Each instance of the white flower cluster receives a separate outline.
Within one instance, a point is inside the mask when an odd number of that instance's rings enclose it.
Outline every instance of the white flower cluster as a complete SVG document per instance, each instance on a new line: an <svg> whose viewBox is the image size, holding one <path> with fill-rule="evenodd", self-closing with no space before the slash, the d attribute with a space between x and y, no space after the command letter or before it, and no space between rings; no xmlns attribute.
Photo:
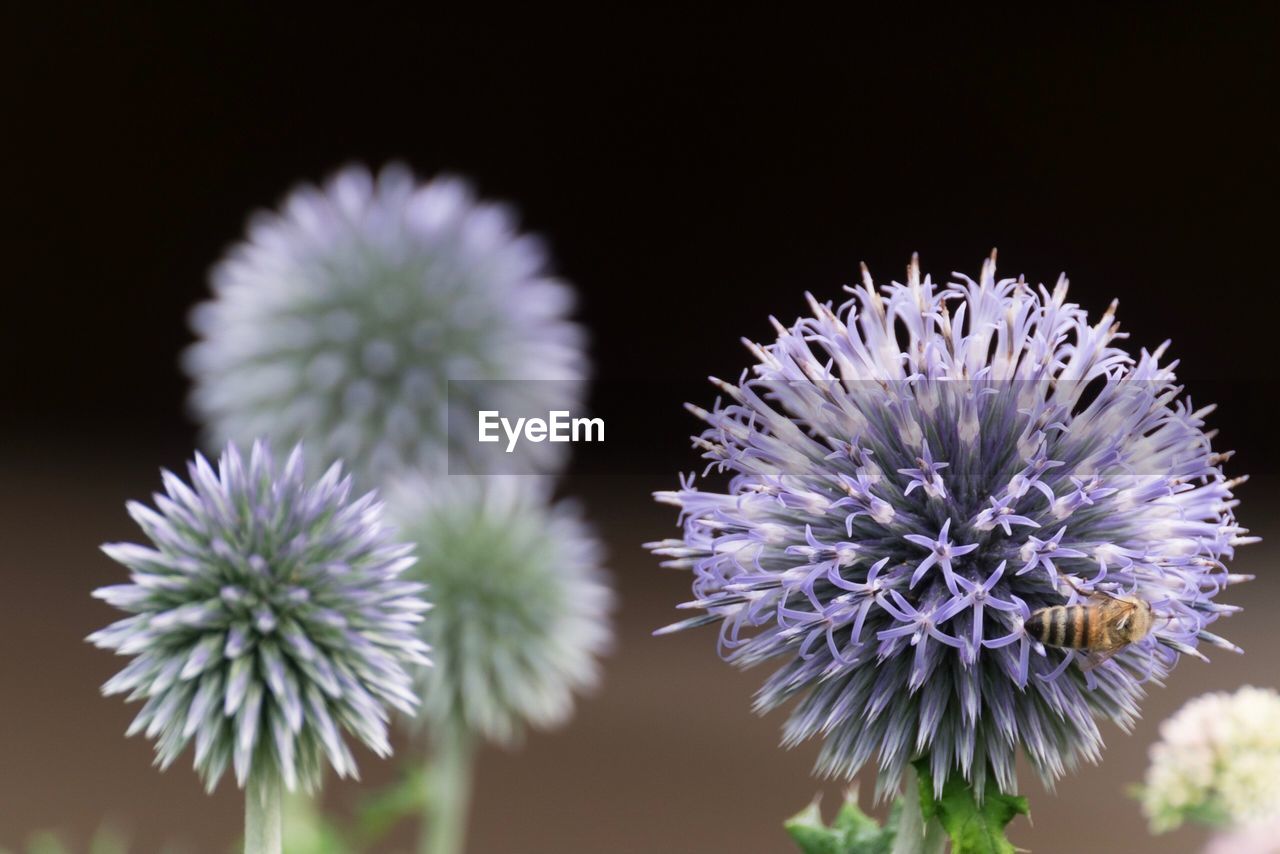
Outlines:
<svg viewBox="0 0 1280 854"><path fill-rule="evenodd" d="M1209 842L1204 850L1203 854L1280 854L1280 814L1273 819L1252 824L1215 835Z"/></svg>
<svg viewBox="0 0 1280 854"><path fill-rule="evenodd" d="M1280 817L1280 692L1246 686L1231 694L1223 692L1207 694L1193 699L1160 726L1161 740L1150 749L1150 763L1142 793L1143 808L1155 833L1171 829L1188 819L1208 824L1237 826Z"/></svg>

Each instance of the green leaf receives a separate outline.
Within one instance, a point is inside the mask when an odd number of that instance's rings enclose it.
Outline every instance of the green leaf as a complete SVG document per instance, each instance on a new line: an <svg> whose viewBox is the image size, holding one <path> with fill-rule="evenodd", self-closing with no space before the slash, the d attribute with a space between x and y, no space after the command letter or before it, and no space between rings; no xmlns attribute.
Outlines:
<svg viewBox="0 0 1280 854"><path fill-rule="evenodd" d="M120 831L108 825L103 825L95 834L90 842L89 854L127 854L129 845L126 837Z"/></svg>
<svg viewBox="0 0 1280 854"><path fill-rule="evenodd" d="M420 816L425 808L429 795L429 787L426 772L417 768L406 768L396 782L389 787L370 796L361 802L357 815L357 835L363 847L370 847L380 841L403 820Z"/></svg>
<svg viewBox="0 0 1280 854"><path fill-rule="evenodd" d="M68 849L62 839L57 835L51 832L38 832L30 837L27 843L28 854L66 854Z"/></svg>
<svg viewBox="0 0 1280 854"><path fill-rule="evenodd" d="M928 762L921 759L915 765L919 779L919 793L922 814L926 820L936 817L947 832L952 842L952 854L1015 854L1016 849L1005 837L1005 827L1018 815L1030 815L1028 802L1024 797L1007 795L987 789L980 804L971 789L960 775L951 775L945 784L940 798L935 798Z"/></svg>
<svg viewBox="0 0 1280 854"><path fill-rule="evenodd" d="M862 811L858 805L856 791L850 791L838 814L829 827L823 822L818 802L814 801L784 824L785 829L803 854L889 854L896 833L898 809L896 805L884 827Z"/></svg>
<svg viewBox="0 0 1280 854"><path fill-rule="evenodd" d="M841 846L841 832L824 824L819 807L818 801L814 800L804 809L784 823L786 831L804 854L843 854Z"/></svg>

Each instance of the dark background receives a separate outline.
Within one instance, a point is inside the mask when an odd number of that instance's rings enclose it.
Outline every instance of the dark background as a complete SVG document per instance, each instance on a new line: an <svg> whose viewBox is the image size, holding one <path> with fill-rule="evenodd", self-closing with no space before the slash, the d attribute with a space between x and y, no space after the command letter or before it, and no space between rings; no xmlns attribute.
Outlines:
<svg viewBox="0 0 1280 854"><path fill-rule="evenodd" d="M403 159L425 176L446 170L469 176L485 196L512 201L552 246L558 271L578 287L603 395L642 382L647 441L627 445L625 473L598 455L567 488L585 495L605 530L623 597L619 649L603 693L564 734L534 738L524 754L487 756L476 810L477 851L785 851L774 825L819 787L804 775L813 752L775 750L779 718L752 720L747 697L761 675L736 676L716 661L710 636L648 640L686 590L684 578L660 573L636 544L671 533L672 517L645 498L696 462L685 441L694 424L679 406L706 373L735 376L749 359L738 337L767 338L770 312L789 322L803 310L802 291L837 300L864 260L881 281L899 277L912 250L937 280L957 269L974 275L994 245L1004 273L1050 283L1065 269L1076 300L1096 315L1115 296L1133 348L1170 339L1194 399L1219 401L1220 444L1240 452L1228 470L1258 475L1242 492L1241 521L1263 530L1274 504L1277 305L1276 14L1262 6L1070 8L1028 19L973 9L945 15L913 7L895 21L682 11L515 18L487 6L468 16L350 8L339 14L219 8L202 15L143 5L72 9L30 5L7 13L3 29L3 301L0 305L0 523L6 595L0 599L0 844L42 825L84 833L106 814L134 828L145 849L165 837L212 851L235 835L235 794L204 800L185 768L160 776L148 769L149 746L120 737L131 711L94 693L114 663L78 640L111 615L85 595L115 571L93 546L133 535L120 503L154 489L157 465L178 466L195 442L176 356L190 339L184 315L206 292L205 271L241 233L247 214L347 162ZM1056 800L1025 778L1038 820L1014 839L1038 852L1083 850L1063 835L1096 832L1095 850L1108 850L1106 830L1072 823L1082 809L1108 809L1134 851L1148 842L1122 784L1138 778L1155 723L1187 695L1252 679L1274 683L1274 641L1259 603L1280 604L1276 581L1260 578L1238 623L1255 655L1212 668L1184 664L1133 738L1109 730L1108 763L1065 781ZM1267 543L1241 558L1242 571L1270 571Z"/></svg>

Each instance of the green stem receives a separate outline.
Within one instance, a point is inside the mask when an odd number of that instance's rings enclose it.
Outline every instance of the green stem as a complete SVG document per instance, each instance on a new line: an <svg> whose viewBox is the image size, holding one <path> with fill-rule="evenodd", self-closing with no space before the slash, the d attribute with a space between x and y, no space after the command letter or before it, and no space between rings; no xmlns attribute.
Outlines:
<svg viewBox="0 0 1280 854"><path fill-rule="evenodd" d="M902 809L900 813L898 829L891 854L942 854L946 851L947 835L936 816L926 822L921 811L919 780L914 768L908 767L904 784L904 790L900 798Z"/></svg>
<svg viewBox="0 0 1280 854"><path fill-rule="evenodd" d="M433 739L433 748L427 764L428 798L421 850L423 854L462 854L464 849L472 781L474 749L471 736L463 724L441 726Z"/></svg>
<svg viewBox="0 0 1280 854"><path fill-rule="evenodd" d="M245 792L245 854L282 854L282 786L278 776L269 772L261 772L250 777Z"/></svg>
<svg viewBox="0 0 1280 854"><path fill-rule="evenodd" d="M942 854L947 850L948 834L936 817L927 823L923 850L932 854Z"/></svg>

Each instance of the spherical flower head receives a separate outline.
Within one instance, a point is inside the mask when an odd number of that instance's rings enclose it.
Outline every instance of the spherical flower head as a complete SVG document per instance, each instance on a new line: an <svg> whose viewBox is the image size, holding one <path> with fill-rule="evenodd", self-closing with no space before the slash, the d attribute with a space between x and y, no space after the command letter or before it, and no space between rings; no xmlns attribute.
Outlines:
<svg viewBox="0 0 1280 854"><path fill-rule="evenodd" d="M1188 819L1214 825L1240 826L1269 820L1280 823L1280 695L1276 691L1245 686L1232 694L1223 692L1207 694L1191 700L1160 726L1160 740L1150 749L1150 763L1141 795L1143 808L1155 833L1173 829Z"/></svg>
<svg viewBox="0 0 1280 854"><path fill-rule="evenodd" d="M1232 580L1221 563L1246 539L1232 517L1233 498L1198 411L1180 397L1171 369L1158 364L1163 348L1134 358L1112 344L1121 337L1111 309L1095 322L1067 300L1065 278L1051 291L1013 279L996 280L993 254L977 282L963 276L940 289L911 262L906 283L876 289L868 274L840 309L808 299L812 315L777 329L776 343L749 346L758 362L737 384L715 381L725 396L711 411L690 407L709 426L695 441L714 470L732 473L725 491L696 489L692 477L658 499L680 507L683 537L649 544L670 566L692 570L694 600L684 606L706 612L672 628L719 622L721 654L742 666L783 659L756 698L760 711L799 699L786 726L786 744L822 735L819 772L848 777L876 756L881 794L894 790L907 762L927 757L938 791L957 769L980 793L990 773L1004 792L1015 791L1014 762L1019 746L1048 783L1084 757L1096 761L1101 745L1095 714L1128 726L1137 714L1144 680L1165 675L1180 653L1195 653L1199 639L1231 646L1205 630L1216 617L1233 609L1213 599ZM1096 603L1121 596L1137 596L1151 603L1154 629L1135 643L1096 657L1040 644L1023 626L1037 608Z"/></svg>
<svg viewBox="0 0 1280 854"><path fill-rule="evenodd" d="M570 288L548 275L546 253L538 241L518 233L508 208L478 202L464 181L447 177L420 184L407 169L392 164L375 176L358 165L337 173L321 188L306 185L294 191L277 211L254 216L245 241L235 246L210 274L214 298L195 309L191 323L200 340L186 353L185 364L195 383L191 402L214 444L248 443L263 435L279 445L305 442L310 456L323 465L341 458L364 484L375 485L407 467L472 471L497 459L515 467L507 455L484 457L474 453L474 423L455 424L451 444L446 401L453 400L455 416L479 410L518 411L523 415L573 408L579 401L586 369L581 328L565 319L574 302ZM524 442L516 471L552 471L564 458L563 445Z"/></svg>
<svg viewBox="0 0 1280 854"><path fill-rule="evenodd" d="M425 639L432 645L436 666L421 673L422 720L441 726L460 726L502 744L519 738L525 723L544 729L565 721L572 712L574 693L594 685L598 677L598 656L607 650L611 637L608 618L613 596L601 566L602 548L574 502L550 503L549 483L534 476L449 476L429 481L416 477L400 481L388 492L388 508L402 535L415 543L420 559L412 575L429 584L437 610L423 627Z"/></svg>
<svg viewBox="0 0 1280 854"><path fill-rule="evenodd" d="M351 481L336 464L316 482L307 481L300 447L278 468L265 444L254 444L247 463L233 445L222 454L216 470L199 454L189 466L190 486L168 471L162 473L165 492L154 496L154 508L130 502L128 510L152 545L110 544L103 551L130 570L130 583L100 588L94 595L131 615L90 636L93 643L134 659L102 688L105 694L147 701L128 730L156 740L157 764L165 769L194 741L194 766L211 791L230 764L242 788L251 775L276 774L289 788L317 786L326 762L341 776L354 775L357 767L341 733L344 729L380 755L388 755L388 706L412 714L417 703L409 668L429 663L417 626L428 607L420 597L424 585L400 578L413 563L412 548L395 540L372 493L353 499Z"/></svg>

